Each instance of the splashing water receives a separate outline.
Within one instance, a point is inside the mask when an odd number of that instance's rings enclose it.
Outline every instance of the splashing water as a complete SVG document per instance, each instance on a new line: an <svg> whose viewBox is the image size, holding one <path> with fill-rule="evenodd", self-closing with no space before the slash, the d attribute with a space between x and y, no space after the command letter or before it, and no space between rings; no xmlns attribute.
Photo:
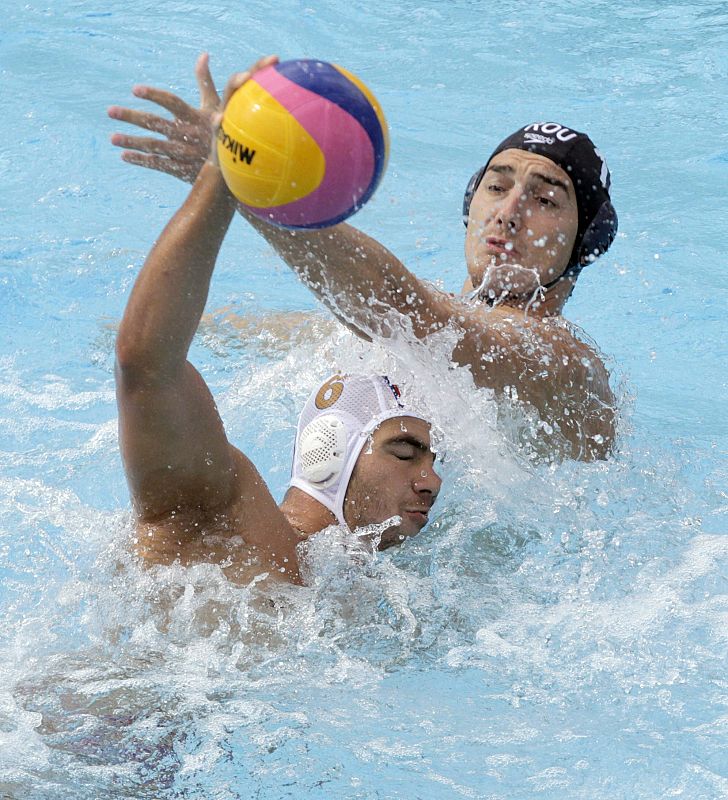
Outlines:
<svg viewBox="0 0 728 800"><path fill-rule="evenodd" d="M260 406L266 436L293 436L294 410L323 375L297 375L296 363L335 364L344 370L384 368L431 414L448 455L444 468L446 483L429 529L397 550L380 553L336 527L319 534L306 545L306 587L230 584L217 566L141 568L127 551L132 522L125 512L91 514L72 494L17 480L13 517L34 547L33 589L17 591L4 637L1 747L5 792L58 797L175 797L233 784L238 797L287 780L316 797L318 781L356 797L356 778L367 765L387 787L403 769L417 785L445 785L456 795L476 796L484 784L509 785L526 767L544 792L578 786L583 774L600 767L593 744L615 737L625 754L639 742L659 760L666 727L679 720L687 737L718 754L720 684L698 699L693 689L720 666L725 607L717 592L728 558L724 537L695 534L696 522L685 513L689 498L674 497L679 475L646 470L636 479L630 463L535 465L521 459L498 429L496 408L463 371L449 368L447 336L426 348L399 335L385 352L357 343L348 332L333 331L233 381L219 401L233 441ZM531 753L534 741L569 741L573 760L569 767L549 768L550 746ZM487 776L463 780L461 772L477 748L486 753ZM288 457L282 449L274 454L268 473L284 484ZM81 563L72 554L85 539L98 555ZM111 435L101 447L112 453L116 445ZM110 530L116 544L104 544Z"/></svg>

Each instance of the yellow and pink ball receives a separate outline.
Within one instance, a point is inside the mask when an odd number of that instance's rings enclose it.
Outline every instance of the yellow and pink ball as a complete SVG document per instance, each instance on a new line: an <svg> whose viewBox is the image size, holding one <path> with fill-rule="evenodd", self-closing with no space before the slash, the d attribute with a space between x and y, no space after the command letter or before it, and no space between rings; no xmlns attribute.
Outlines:
<svg viewBox="0 0 728 800"><path fill-rule="evenodd" d="M356 76L339 66L316 60L292 60L261 69L237 91L228 103L218 135L217 151L222 172L231 191L252 213L264 220L287 228L325 228L341 222L361 208L372 196L385 171L389 150L388 128L381 107L372 93Z"/></svg>

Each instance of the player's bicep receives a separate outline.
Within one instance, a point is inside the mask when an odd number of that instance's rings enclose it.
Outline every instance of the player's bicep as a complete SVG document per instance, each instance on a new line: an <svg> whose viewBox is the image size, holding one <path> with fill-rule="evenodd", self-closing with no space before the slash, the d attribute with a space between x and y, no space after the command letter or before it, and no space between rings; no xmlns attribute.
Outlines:
<svg viewBox="0 0 728 800"><path fill-rule="evenodd" d="M235 448L231 447L236 479L235 501L230 508L231 523L248 545L256 549L267 563L271 565L289 580L298 580L298 557L295 549L301 539L293 528L273 497L267 485L252 462L245 455Z"/></svg>
<svg viewBox="0 0 728 800"><path fill-rule="evenodd" d="M229 501L233 479L230 449L221 420L209 389L197 371L188 362L175 379L158 380L117 367L117 395L121 452L134 505L140 518L149 520L178 508L214 509Z"/></svg>

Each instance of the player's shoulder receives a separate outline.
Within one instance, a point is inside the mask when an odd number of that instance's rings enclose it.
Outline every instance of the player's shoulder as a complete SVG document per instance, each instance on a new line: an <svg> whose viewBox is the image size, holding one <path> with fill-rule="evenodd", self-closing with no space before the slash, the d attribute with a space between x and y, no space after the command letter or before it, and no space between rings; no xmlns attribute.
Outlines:
<svg viewBox="0 0 728 800"><path fill-rule="evenodd" d="M576 325L560 316L546 318L544 321L555 347L555 354L564 374L575 379L578 384L588 387L591 395L598 397L601 401L612 404L613 398L609 383L610 375L603 357L595 343L591 341L587 334Z"/></svg>

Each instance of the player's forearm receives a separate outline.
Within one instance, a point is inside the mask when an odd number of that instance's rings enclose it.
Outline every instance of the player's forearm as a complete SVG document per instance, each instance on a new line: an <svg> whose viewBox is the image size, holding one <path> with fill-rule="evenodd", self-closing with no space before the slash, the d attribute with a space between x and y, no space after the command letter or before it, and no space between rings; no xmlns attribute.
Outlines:
<svg viewBox="0 0 728 800"><path fill-rule="evenodd" d="M162 374L180 368L185 362L188 350L206 303L210 280L219 250L235 210L234 204L217 167L205 163L185 202L166 227L151 251L135 284L122 321L117 342L117 358L121 367L131 367Z"/></svg>
<svg viewBox="0 0 728 800"><path fill-rule="evenodd" d="M416 336L424 336L447 322L429 296L428 288L415 276L384 246L360 231L346 224L318 230L287 230L267 224L240 207L240 211L316 295L335 313L360 332L372 332L386 335L387 331L381 324L382 316L392 309L411 318Z"/></svg>

